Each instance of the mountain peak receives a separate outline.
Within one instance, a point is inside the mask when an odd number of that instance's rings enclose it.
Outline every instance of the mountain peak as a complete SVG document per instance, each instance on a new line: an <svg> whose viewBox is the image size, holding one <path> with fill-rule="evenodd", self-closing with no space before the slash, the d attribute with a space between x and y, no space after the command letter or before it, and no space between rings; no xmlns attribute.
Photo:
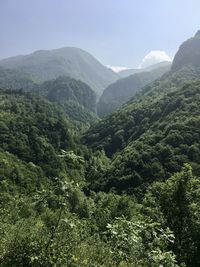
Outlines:
<svg viewBox="0 0 200 267"><path fill-rule="evenodd" d="M0 60L0 66L11 69L17 70L24 73L36 82L42 82L58 78L60 76L68 76L77 80L81 80L83 82L87 84L95 91L98 96L100 96L105 88L111 83L118 79L118 75L110 70L99 62L96 58L89 53L79 48L73 47L65 47L56 49L48 50L38 50L28 55L12 57L4 60Z"/></svg>
<svg viewBox="0 0 200 267"><path fill-rule="evenodd" d="M198 30L194 37L197 38L197 37L200 38L200 30Z"/></svg>
<svg viewBox="0 0 200 267"><path fill-rule="evenodd" d="M182 68L183 67L192 66L195 68L199 68L200 66L200 29L195 35L195 36L185 41L180 47L174 58L172 68L172 70L176 70L175 71Z"/></svg>

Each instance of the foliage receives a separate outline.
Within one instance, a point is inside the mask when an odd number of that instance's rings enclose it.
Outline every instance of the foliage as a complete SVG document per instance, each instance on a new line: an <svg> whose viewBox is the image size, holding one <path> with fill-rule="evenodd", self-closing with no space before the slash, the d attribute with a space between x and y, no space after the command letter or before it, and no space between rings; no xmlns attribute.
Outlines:
<svg viewBox="0 0 200 267"><path fill-rule="evenodd" d="M111 165L105 171L97 173L98 174L94 177L96 189L92 183L92 188L96 190L106 190L114 189L118 192L126 192L130 193L138 191L138 195L151 181L169 178L175 172L180 171L183 164L187 162L192 164L195 173L199 174L199 157L200 153L199 138L200 134L199 130L200 84L198 81L185 85L179 89L175 89L171 92L158 95L156 88L152 96L150 92L144 99L139 98L134 100L106 119L102 120L97 126L93 126L86 134L84 138L86 144L90 145L96 149L105 149L107 156L112 157Z"/></svg>
<svg viewBox="0 0 200 267"><path fill-rule="evenodd" d="M46 100L41 96L19 90L0 90L0 263L1 267L14 266L36 267L40 266L95 267L173 267L200 266L199 254L200 246L200 129L200 81L195 81L199 76L199 70L194 66L182 68L175 72L173 70L152 84L147 86L136 96L114 114L95 125L80 139L81 130L85 129L87 123L77 125L76 116L65 116L70 111L79 117L80 110L77 105L84 108L90 105L84 98L88 94L92 97L91 92L86 85L70 79L61 78L47 83L47 87L43 92L43 96L51 95L53 101L58 101L57 105ZM46 52L40 51L35 56L46 57ZM65 103L69 110L63 111ZM46 59L49 63L49 52ZM65 98L73 100L69 103ZM57 86L61 88L60 95ZM20 58L25 61L27 57ZM55 96L53 89L57 90Z"/></svg>
<svg viewBox="0 0 200 267"><path fill-rule="evenodd" d="M177 173L165 182L156 182L149 188L144 201L144 213L154 217L157 215L157 220L163 218L162 223L170 227L173 231L175 237L175 241L172 247L179 261L187 264L187 266L197 266L200 264L198 255L199 249L199 235L200 231L199 218L200 215L199 210L200 205L199 200L199 177L195 177L192 173L191 165L186 164L180 173ZM149 209L153 206L154 207L153 211Z"/></svg>

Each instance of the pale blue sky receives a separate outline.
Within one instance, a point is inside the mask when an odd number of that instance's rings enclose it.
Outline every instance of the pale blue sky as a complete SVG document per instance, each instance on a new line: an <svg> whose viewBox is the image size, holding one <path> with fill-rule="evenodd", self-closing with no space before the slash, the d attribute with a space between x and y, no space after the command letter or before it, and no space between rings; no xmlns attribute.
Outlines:
<svg viewBox="0 0 200 267"><path fill-rule="evenodd" d="M140 64L144 56L152 50L162 50L172 57L177 50L180 44L186 39L194 35L197 30L200 29L200 0L96 0L0 0L0 59L18 54L26 54L39 49L50 49L68 46L72 46L79 47L91 53L105 65L136 67Z"/></svg>

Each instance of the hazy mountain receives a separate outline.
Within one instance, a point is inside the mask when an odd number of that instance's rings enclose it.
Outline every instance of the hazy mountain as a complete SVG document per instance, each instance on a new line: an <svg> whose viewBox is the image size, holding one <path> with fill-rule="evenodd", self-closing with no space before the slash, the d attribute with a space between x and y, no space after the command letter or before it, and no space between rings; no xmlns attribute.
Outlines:
<svg viewBox="0 0 200 267"><path fill-rule="evenodd" d="M97 107L97 112L99 116L103 116L107 115L111 113L129 100L143 87L147 84L150 83L160 77L166 72L169 70L169 64L165 65L166 64L161 64L161 67L155 68L151 67L153 70L146 72L137 73L128 77L121 79L118 80L114 83L108 86L104 91L100 99L99 100ZM155 65L160 66L160 63Z"/></svg>
<svg viewBox="0 0 200 267"><path fill-rule="evenodd" d="M34 89L37 85L31 80L29 76L20 71L11 69L6 69L2 67L0 67L0 88L15 89L13 90L24 88L22 89L30 90Z"/></svg>
<svg viewBox="0 0 200 267"><path fill-rule="evenodd" d="M144 69L138 69L140 68L136 69L129 69L123 70L119 72L118 71L118 75L122 78L124 78L134 74L139 73L144 71Z"/></svg>
<svg viewBox="0 0 200 267"><path fill-rule="evenodd" d="M143 72L148 71L150 71L155 69L159 67L169 66L169 67L171 66L171 62L165 61L158 63L145 68L137 69L130 69L124 70L119 72L118 75L123 78L127 77L134 74Z"/></svg>
<svg viewBox="0 0 200 267"><path fill-rule="evenodd" d="M168 61L162 61L164 62L160 62L149 66L145 68L145 71L151 71L158 68L163 67L168 67L170 69L172 63Z"/></svg>
<svg viewBox="0 0 200 267"><path fill-rule="evenodd" d="M200 31L198 31L194 37L184 42L180 47L177 53L174 58L172 68L172 70L177 70L183 67L184 66L193 66L196 68L200 68Z"/></svg>
<svg viewBox="0 0 200 267"><path fill-rule="evenodd" d="M28 55L24 55L8 58L0 61L0 66L7 68L16 70L21 71L27 75L36 82L42 82L48 80L54 79L60 76L66 75L75 79L78 79L88 84L97 94L97 95L101 95L104 89L111 83L118 79L118 75L111 70L104 66L97 60L91 55L87 52L78 48L70 47L63 48L52 50L40 50Z"/></svg>
<svg viewBox="0 0 200 267"><path fill-rule="evenodd" d="M85 83L65 76L61 77L41 83L35 83L25 74L20 71L12 69L5 69L0 66L0 88L7 89L17 90L18 89L23 89L23 91L31 91L35 93L38 93L51 102L53 102L62 107L66 115L77 122L85 123L89 123L93 122L97 120L96 111L96 95L94 91Z"/></svg>

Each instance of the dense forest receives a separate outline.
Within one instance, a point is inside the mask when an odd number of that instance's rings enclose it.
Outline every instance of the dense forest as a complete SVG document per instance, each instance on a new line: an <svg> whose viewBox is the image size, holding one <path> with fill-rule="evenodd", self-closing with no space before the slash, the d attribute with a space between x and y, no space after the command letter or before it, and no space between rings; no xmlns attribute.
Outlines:
<svg viewBox="0 0 200 267"><path fill-rule="evenodd" d="M119 109L103 119L99 119L96 113L96 94L84 81L65 76L58 76L43 82L35 82L32 78L13 69L0 68L0 241L0 266L5 267L44 267L57 266L80 267L191 267L200 266L200 101L200 61L191 53L199 54L200 46L195 45L199 38L198 32L194 37L185 42L176 55L171 69L159 78L143 87ZM179 58L186 56L190 64L186 64ZM188 52L188 47L193 47L192 52Z"/></svg>

